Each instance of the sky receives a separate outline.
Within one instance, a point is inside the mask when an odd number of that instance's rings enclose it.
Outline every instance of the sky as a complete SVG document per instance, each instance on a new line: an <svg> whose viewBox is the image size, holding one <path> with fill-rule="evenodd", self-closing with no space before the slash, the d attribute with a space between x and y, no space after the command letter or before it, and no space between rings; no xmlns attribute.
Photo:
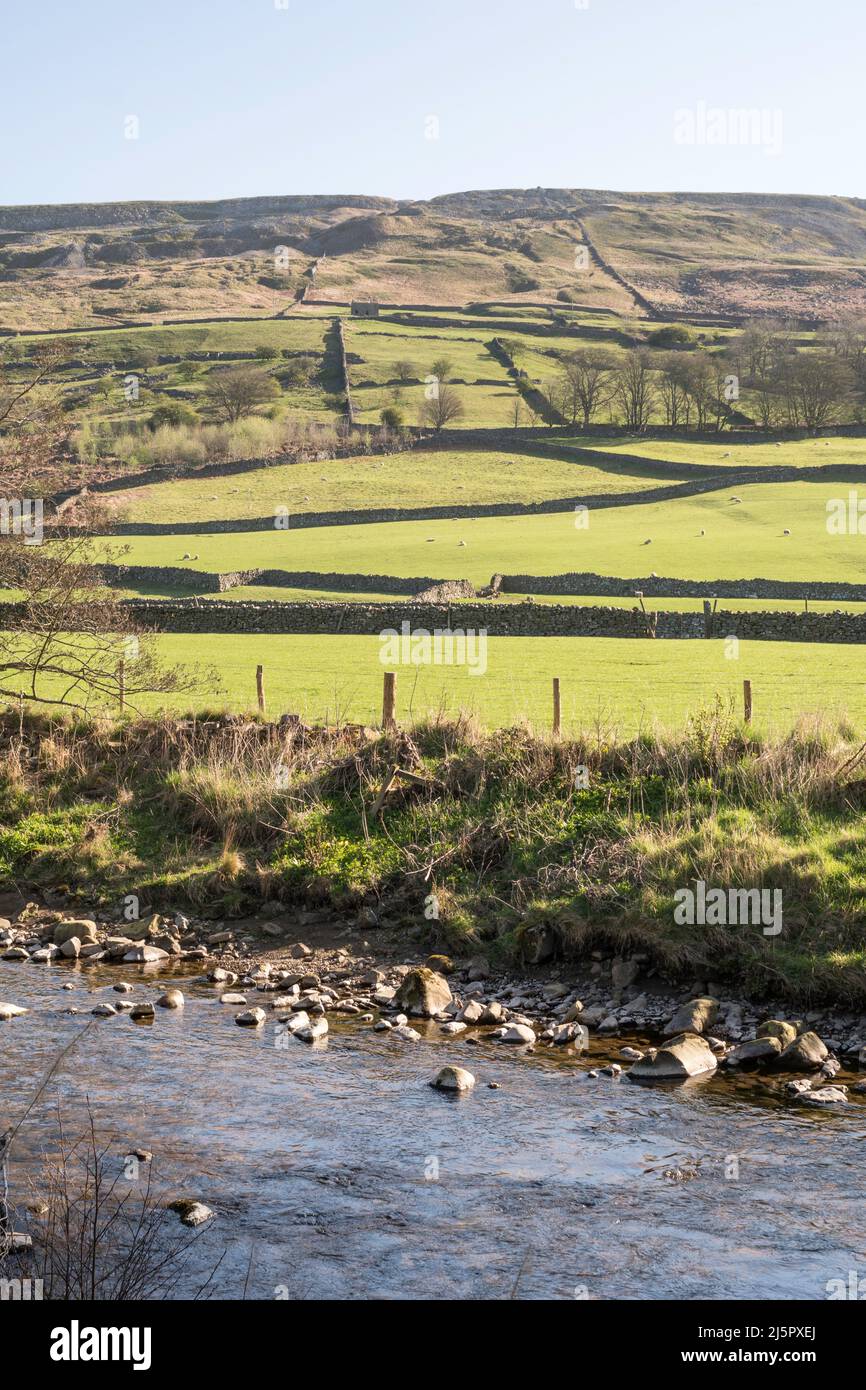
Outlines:
<svg viewBox="0 0 866 1390"><path fill-rule="evenodd" d="M420 198L469 189L543 186L621 190L767 192L866 196L866 105L863 100L866 11L864 0L498 0L73 0L12 3L2 21L3 120L0 124L0 204L220 198L261 194L348 193Z"/></svg>

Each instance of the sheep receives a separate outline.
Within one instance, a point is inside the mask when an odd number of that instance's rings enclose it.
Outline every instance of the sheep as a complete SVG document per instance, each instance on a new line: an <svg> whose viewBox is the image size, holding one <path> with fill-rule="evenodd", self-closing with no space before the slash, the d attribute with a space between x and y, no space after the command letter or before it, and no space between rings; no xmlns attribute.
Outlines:
<svg viewBox="0 0 866 1390"><path fill-rule="evenodd" d="M191 559L192 558L189 553L184 553L182 557L181 558L182 561L186 561Z"/></svg>
<svg viewBox="0 0 866 1390"><path fill-rule="evenodd" d="M643 543L644 547L652 543L652 539L646 539Z"/></svg>
<svg viewBox="0 0 866 1390"><path fill-rule="evenodd" d="M786 528L782 531L784 536L789 536L791 535L791 531Z"/></svg>
<svg viewBox="0 0 866 1390"><path fill-rule="evenodd" d="M731 504L737 504L741 503L741 499L737 496L733 496L729 499Z"/></svg>
<svg viewBox="0 0 866 1390"><path fill-rule="evenodd" d="M458 547L465 547L467 543L463 540L462 540L458 542Z"/></svg>
<svg viewBox="0 0 866 1390"><path fill-rule="evenodd" d="M702 529L698 532L700 537L704 537L706 533L704 529Z"/></svg>

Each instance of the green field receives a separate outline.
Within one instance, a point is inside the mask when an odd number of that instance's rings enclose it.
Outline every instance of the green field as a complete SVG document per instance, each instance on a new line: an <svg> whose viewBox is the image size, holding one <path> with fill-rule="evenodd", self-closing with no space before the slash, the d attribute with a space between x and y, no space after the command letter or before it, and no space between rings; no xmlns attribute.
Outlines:
<svg viewBox="0 0 866 1390"><path fill-rule="evenodd" d="M634 455L648 459L705 465L723 465L726 469L741 466L794 466L799 467L827 465L866 464L866 438L850 437L792 440L751 444L738 441L736 436L725 436L718 443L636 437L593 441L582 436L571 441L583 447L594 448L615 454Z"/></svg>
<svg viewBox="0 0 866 1390"><path fill-rule="evenodd" d="M549 515L481 518L474 520L386 523L249 534L128 537L128 564L177 565L185 552L198 555L197 567L216 572L258 567L467 578L476 584L487 583L494 572L544 574L584 570L632 578L651 575L709 580L763 577L794 581L841 581L866 584L866 538L858 535L834 536L827 533L827 502L847 495L846 485L809 482L745 486L672 501L589 511L587 528L578 527L573 512ZM743 499L739 505L730 502L733 494Z"/></svg>
<svg viewBox="0 0 866 1390"><path fill-rule="evenodd" d="M266 467L254 471L213 478L192 478L111 494L111 500L129 521L190 521L207 519L257 517L272 514L279 504L294 512L374 508L391 505L401 507L484 502L518 502L642 490L658 485L651 479L608 472L578 463L491 450L414 450L403 453Z"/></svg>
<svg viewBox="0 0 866 1390"><path fill-rule="evenodd" d="M397 707L401 723L437 712L473 711L488 726L505 726L527 720L543 730L550 722L552 676L561 678L563 722L568 732L597 726L628 736L655 723L667 728L681 728L684 719L722 696L740 706L743 679L753 682L755 721L761 728L790 728L803 712L846 713L855 721L866 721L866 651L855 646L741 642L739 660L726 659L724 642L651 641L591 638L493 638L488 641L486 674L472 676L466 667L397 666ZM198 694L176 696L173 708L256 708L255 666L264 665L268 713L299 712L310 722L342 719L376 724L381 719L382 666L378 637L169 635L155 639L168 662L217 666L223 685L219 694L206 682ZM153 709L163 702L161 697L143 705Z"/></svg>

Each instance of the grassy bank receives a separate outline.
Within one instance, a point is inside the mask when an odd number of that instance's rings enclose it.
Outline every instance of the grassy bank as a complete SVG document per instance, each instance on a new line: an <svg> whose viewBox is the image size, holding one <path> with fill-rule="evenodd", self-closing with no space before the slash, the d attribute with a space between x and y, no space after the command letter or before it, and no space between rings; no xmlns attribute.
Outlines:
<svg viewBox="0 0 866 1390"><path fill-rule="evenodd" d="M223 719L78 725L33 716L22 725L10 714L3 721L0 769L0 889L31 893L50 888L118 908L129 892L156 908L188 904L220 916L250 912L264 900L331 909L353 920L363 908L399 929L423 934L433 946L516 959L532 954L541 934L552 935L558 952L575 956L603 944L645 951L658 966L688 980L701 976L808 1000L866 1003L866 790L852 729L814 722L777 741L744 729L719 705L693 716L678 735L617 742L598 734L558 744L515 729L486 734L469 720L416 725L409 734L379 735L356 729L283 732L271 725ZM785 923L778 937L764 937L759 926L678 926L673 916L674 894L697 878L714 887L781 889ZM415 774L387 797L381 817L374 810L383 781L394 764Z"/></svg>

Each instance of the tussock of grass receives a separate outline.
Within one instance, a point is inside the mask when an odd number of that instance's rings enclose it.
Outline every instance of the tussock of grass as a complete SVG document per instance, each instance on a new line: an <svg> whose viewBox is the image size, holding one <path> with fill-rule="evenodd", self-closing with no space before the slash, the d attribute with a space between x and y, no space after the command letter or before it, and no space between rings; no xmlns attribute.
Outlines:
<svg viewBox="0 0 866 1390"><path fill-rule="evenodd" d="M688 976L707 975L809 998L866 1001L866 759L846 721L804 720L787 737L773 740L744 728L719 701L692 718L680 735L651 734L620 742L600 728L569 743L536 738L527 728L487 733L470 719L428 721L407 732L378 735L355 726L300 731L236 717L80 724L38 715L0 720L0 887L28 891L52 885L111 905L135 891L156 907L185 903L216 913L251 911L265 899L350 913L365 905L448 951L486 949L502 958L527 956L538 927L552 928L562 953L577 955L602 944L646 951L662 969ZM783 933L768 939L758 927L677 926L673 917L674 894L699 878L714 887L782 889ZM395 763L426 780L396 783L379 818L372 811L380 789Z"/></svg>

